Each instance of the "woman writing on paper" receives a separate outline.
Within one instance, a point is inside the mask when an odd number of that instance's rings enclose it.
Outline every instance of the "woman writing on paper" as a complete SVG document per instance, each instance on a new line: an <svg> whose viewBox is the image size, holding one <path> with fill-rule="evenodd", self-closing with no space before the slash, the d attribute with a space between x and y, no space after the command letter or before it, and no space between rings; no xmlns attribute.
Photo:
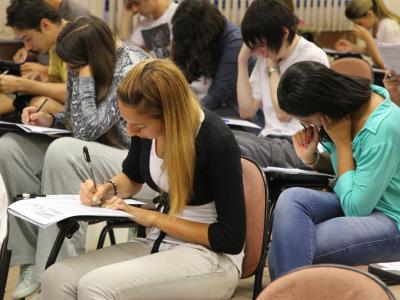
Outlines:
<svg viewBox="0 0 400 300"><path fill-rule="evenodd" d="M356 35L358 37L365 41L366 47L362 47L352 43L349 41L341 38L335 45L336 50L343 51L354 51L362 53L368 53L372 58L375 64L380 68L385 68L383 59L379 53L375 40L379 42L394 44L400 44L400 17L388 9L382 0L351 0L348 4L345 11L346 17L354 23L354 27L353 31Z"/></svg>
<svg viewBox="0 0 400 300"><path fill-rule="evenodd" d="M88 206L101 199L108 208L123 210L131 214L135 222L153 229L146 239L138 239L57 263L47 270L43 278L42 293L45 299L230 299L236 288L240 275L245 235L245 213L239 148L232 133L215 113L202 109L194 95L190 91L184 75L174 64L166 60L150 60L141 63L129 73L119 88L121 114L127 123L127 132L132 138L131 147L123 165L123 171L95 190L93 182L89 180L82 184L80 191L81 201ZM129 206L120 198L133 196L141 189L143 182L162 193L163 212L146 210Z"/></svg>
<svg viewBox="0 0 400 300"><path fill-rule="evenodd" d="M104 180L119 170L122 161L127 152L130 141L126 134L125 123L121 118L117 102L117 87L130 69L148 56L140 49L129 45L116 39L106 24L98 18L86 16L74 20L66 25L57 37L56 51L59 57L68 64L69 69L67 86L68 94L64 112L54 115L40 111L35 107L26 107L22 116L23 123L48 127L69 128L74 137L56 139L42 135L28 135L8 133L0 137L0 168L7 188L9 199L13 199L15 195L26 192L41 194L74 194L82 181L89 173L82 155L82 145L87 145L92 154L94 171L98 180ZM12 296L16 298L24 298L39 288L41 274L58 230L56 225L37 232L37 228L27 222L11 218L10 244L13 251L12 264L21 264L21 279ZM61 252L61 257L75 255L84 251L83 229L65 244Z"/></svg>
<svg viewBox="0 0 400 300"><path fill-rule="evenodd" d="M350 265L358 265L376 262L395 261L400 260L400 145L398 141L400 130L398 123L400 116L400 109L390 100L388 92L382 87L370 85L367 80L341 75L316 62L300 62L289 68L282 77L278 89L279 104L282 109L308 126L293 136L293 142L297 154L305 163L319 170L332 166L338 178L332 193L302 188L293 188L285 190L280 196L275 209L269 265L271 278L274 279L295 268L318 263L334 263ZM320 139L328 151L322 155L317 152L317 145Z"/></svg>

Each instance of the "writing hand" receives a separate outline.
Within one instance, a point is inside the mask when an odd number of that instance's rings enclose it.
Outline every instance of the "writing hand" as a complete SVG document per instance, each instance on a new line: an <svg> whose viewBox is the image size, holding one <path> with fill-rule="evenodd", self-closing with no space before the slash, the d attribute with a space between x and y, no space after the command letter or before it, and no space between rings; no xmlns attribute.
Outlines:
<svg viewBox="0 0 400 300"><path fill-rule="evenodd" d="M103 201L106 195L107 195L108 189L105 185L102 185L96 184L97 190L96 189L94 183L91 179L87 179L86 181L80 184L80 189L79 193L81 202L86 205L93 206L100 205Z"/></svg>
<svg viewBox="0 0 400 300"><path fill-rule="evenodd" d="M23 124L33 125L37 126L48 127L52 124L53 120L53 116L47 113L41 111L37 112L38 111L38 107L34 106L31 106L24 108L22 113L21 116L21 120Z"/></svg>

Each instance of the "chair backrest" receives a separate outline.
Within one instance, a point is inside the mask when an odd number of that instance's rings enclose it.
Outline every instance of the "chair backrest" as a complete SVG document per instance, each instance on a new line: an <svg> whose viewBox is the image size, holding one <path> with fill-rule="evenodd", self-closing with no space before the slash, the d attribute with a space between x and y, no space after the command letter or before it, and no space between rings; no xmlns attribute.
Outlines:
<svg viewBox="0 0 400 300"><path fill-rule="evenodd" d="M6 191L1 175L0 176L0 299L4 299L3 298L5 291L6 281L7 283L9 264L10 264L11 252L7 247L8 241L8 225L7 212L8 200Z"/></svg>
<svg viewBox="0 0 400 300"><path fill-rule="evenodd" d="M330 65L331 69L341 74L352 76L357 76L368 79L372 82L373 80L373 72L371 67L369 63L363 59L351 57L346 57L340 59L334 60Z"/></svg>
<svg viewBox="0 0 400 300"><path fill-rule="evenodd" d="M264 267L266 242L266 226L267 206L266 202L267 197L266 180L263 172L257 163L247 158L242 157L241 161L243 176L243 183L246 211L246 240L244 250L245 254L242 266L242 278L246 278L252 276L256 272L259 267Z"/></svg>
<svg viewBox="0 0 400 300"><path fill-rule="evenodd" d="M386 285L376 277L368 273L347 266L339 265L322 264L320 265L315 265L299 268L288 273L277 279L267 286L262 293L258 296L257 300L277 299L284 300L294 299L299 300L314 300L318 299L341 300L394 300L395 298Z"/></svg>

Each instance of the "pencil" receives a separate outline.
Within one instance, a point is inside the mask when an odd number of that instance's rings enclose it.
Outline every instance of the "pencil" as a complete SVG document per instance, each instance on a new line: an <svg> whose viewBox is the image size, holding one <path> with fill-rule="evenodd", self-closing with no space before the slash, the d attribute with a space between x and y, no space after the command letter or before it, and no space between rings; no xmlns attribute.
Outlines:
<svg viewBox="0 0 400 300"><path fill-rule="evenodd" d="M46 98L39 107L37 111L35 112L37 113L41 110L48 100L48 98Z"/></svg>

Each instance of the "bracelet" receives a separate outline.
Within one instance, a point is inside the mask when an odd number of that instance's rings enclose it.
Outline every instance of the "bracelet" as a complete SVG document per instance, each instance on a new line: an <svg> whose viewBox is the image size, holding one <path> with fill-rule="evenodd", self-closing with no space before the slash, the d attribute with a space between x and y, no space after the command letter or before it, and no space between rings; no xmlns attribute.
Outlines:
<svg viewBox="0 0 400 300"><path fill-rule="evenodd" d="M52 116L52 122L50 126L48 127L52 128L54 126L56 119L54 114L52 113L50 113L48 114Z"/></svg>
<svg viewBox="0 0 400 300"><path fill-rule="evenodd" d="M114 196L117 196L117 187L115 183L113 181L109 180L102 183L104 184L109 183L113 186Z"/></svg>
<svg viewBox="0 0 400 300"><path fill-rule="evenodd" d="M320 155L319 151L316 151L317 157L314 163L310 164L303 161L304 164L312 168L314 168L318 163L320 159Z"/></svg>

